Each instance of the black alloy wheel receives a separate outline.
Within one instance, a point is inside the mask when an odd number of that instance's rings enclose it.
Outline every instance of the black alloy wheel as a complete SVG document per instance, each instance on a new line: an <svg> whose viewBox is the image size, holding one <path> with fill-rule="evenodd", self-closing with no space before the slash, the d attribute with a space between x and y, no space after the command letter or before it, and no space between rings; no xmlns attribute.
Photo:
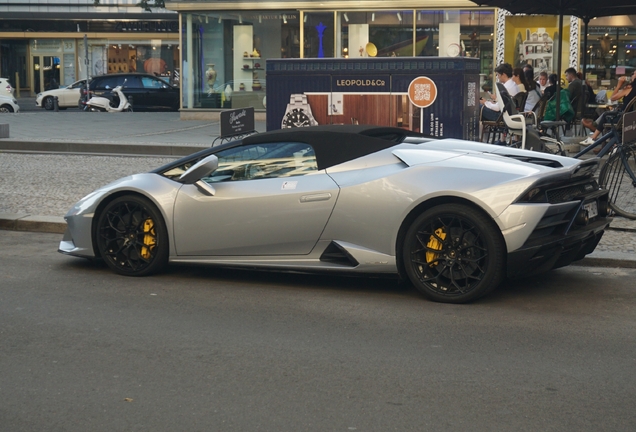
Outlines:
<svg viewBox="0 0 636 432"><path fill-rule="evenodd" d="M146 276L157 272L166 266L168 259L168 238L165 223L158 209L147 199L132 195L118 198L107 204L99 216L96 228L95 236L99 252L102 258L113 271L119 274L131 276Z"/></svg>
<svg viewBox="0 0 636 432"><path fill-rule="evenodd" d="M53 97L49 96L48 96L44 98L43 102L43 106L45 109L46 110L53 110L54 108L54 102Z"/></svg>
<svg viewBox="0 0 636 432"><path fill-rule="evenodd" d="M403 260L408 277L418 291L431 300L448 303L466 303L488 294L500 284L504 277L506 248L504 241L496 224L484 214L468 206L460 204L444 204L430 209L421 214L412 224L406 234L403 244Z"/></svg>

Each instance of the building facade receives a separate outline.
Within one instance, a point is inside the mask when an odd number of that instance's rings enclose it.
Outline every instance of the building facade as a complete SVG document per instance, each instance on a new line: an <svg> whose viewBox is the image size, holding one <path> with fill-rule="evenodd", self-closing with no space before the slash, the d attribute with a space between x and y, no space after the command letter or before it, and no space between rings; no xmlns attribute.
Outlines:
<svg viewBox="0 0 636 432"><path fill-rule="evenodd" d="M56 84L67 85L84 78L110 73L134 71L153 73L177 83L179 76L179 21L177 12L159 9L148 12L139 7L136 0L101 0L101 5L95 6L93 0L42 0L35 2L20 0L9 2L2 0L0 5L0 76L8 78L23 94L32 96Z"/></svg>
<svg viewBox="0 0 636 432"><path fill-rule="evenodd" d="M265 59L286 58L341 58L438 56L443 57L465 56L479 58L482 84L493 78L495 10L476 7L471 1L432 1L420 2L399 0L389 1L317 1L239 2L216 1L194 2L173 1L166 4L167 8L179 12L181 31L182 99L183 112L252 106L257 110L265 110L267 80L265 68Z"/></svg>

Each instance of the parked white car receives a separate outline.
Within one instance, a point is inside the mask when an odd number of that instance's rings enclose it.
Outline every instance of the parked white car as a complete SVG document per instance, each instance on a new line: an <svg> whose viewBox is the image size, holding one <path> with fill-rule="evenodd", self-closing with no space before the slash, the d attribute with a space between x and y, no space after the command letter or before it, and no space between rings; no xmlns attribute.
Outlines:
<svg viewBox="0 0 636 432"><path fill-rule="evenodd" d="M60 89L49 90L38 94L36 98L36 106L41 107L47 110L54 110L54 97L58 96L58 106L63 109L71 107L78 107L80 96L80 91L86 80L80 80L68 86L59 88Z"/></svg>
<svg viewBox="0 0 636 432"><path fill-rule="evenodd" d="M10 83L9 82L7 78L1 78L0 76L0 93L1 95L13 97L14 93L14 89Z"/></svg>
<svg viewBox="0 0 636 432"><path fill-rule="evenodd" d="M5 95L0 92L0 113L15 113L19 112L20 108L18 104L16 99L11 96Z"/></svg>

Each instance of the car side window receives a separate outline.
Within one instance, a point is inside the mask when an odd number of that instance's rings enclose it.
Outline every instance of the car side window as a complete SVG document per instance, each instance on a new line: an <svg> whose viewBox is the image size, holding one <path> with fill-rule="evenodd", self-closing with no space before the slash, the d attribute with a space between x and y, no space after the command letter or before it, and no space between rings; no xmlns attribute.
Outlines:
<svg viewBox="0 0 636 432"><path fill-rule="evenodd" d="M96 83L95 88L97 90L108 90L112 89L118 85L117 82L117 78L115 77L107 77L102 79L101 79Z"/></svg>
<svg viewBox="0 0 636 432"><path fill-rule="evenodd" d="M142 83L143 88L151 88L153 89L162 88L162 82L158 80L151 77L141 77Z"/></svg>
<svg viewBox="0 0 636 432"><path fill-rule="evenodd" d="M123 83L123 88L130 88L128 89L137 88L143 88L138 76L129 76L124 78L126 81L124 85Z"/></svg>
<svg viewBox="0 0 636 432"><path fill-rule="evenodd" d="M216 153L219 160L218 169L208 177L203 180L209 183L274 178L279 178L305 175L317 171L317 165L314 150L309 144L294 142L283 142L279 143L267 143L247 145L229 149Z"/></svg>

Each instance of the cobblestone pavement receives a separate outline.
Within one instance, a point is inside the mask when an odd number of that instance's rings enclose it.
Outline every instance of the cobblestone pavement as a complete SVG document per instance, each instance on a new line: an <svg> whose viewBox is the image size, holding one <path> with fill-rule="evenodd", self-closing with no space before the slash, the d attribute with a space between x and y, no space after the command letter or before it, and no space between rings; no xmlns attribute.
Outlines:
<svg viewBox="0 0 636 432"><path fill-rule="evenodd" d="M0 213L10 213L49 216L64 216L74 203L92 191L119 178L153 169L175 159L168 158L109 156L57 155L0 153Z"/></svg>

